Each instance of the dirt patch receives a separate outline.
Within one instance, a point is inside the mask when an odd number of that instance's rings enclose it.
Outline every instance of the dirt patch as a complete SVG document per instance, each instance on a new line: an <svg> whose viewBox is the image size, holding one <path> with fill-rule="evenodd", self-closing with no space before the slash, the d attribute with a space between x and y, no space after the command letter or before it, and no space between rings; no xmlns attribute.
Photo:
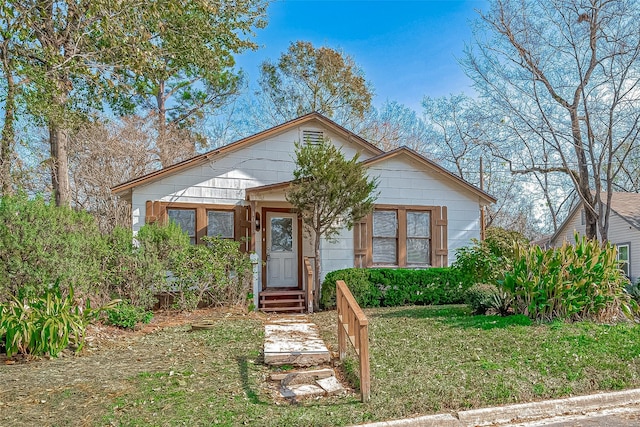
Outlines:
<svg viewBox="0 0 640 427"><path fill-rule="evenodd" d="M208 350L206 345L189 333L191 324L208 320L242 317L264 318L260 313L248 314L221 309L201 309L191 313L157 312L150 324L136 331L127 331L104 325L93 325L88 328L86 347L78 357L67 351L58 359L27 360L18 357L9 362L4 354L0 356L0 425L26 426L43 425L85 425L100 424L103 411L121 396L130 391L131 383L128 379L144 373L155 372L169 372L206 358Z"/></svg>

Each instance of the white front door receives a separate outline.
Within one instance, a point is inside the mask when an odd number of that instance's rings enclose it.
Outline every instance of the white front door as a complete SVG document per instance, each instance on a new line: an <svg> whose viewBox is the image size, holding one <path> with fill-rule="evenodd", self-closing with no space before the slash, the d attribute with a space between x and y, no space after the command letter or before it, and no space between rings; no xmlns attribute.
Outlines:
<svg viewBox="0 0 640 427"><path fill-rule="evenodd" d="M297 248L298 244L297 240L298 232L297 215L292 213L272 212L266 212L266 257L267 287L298 287L298 265Z"/></svg>

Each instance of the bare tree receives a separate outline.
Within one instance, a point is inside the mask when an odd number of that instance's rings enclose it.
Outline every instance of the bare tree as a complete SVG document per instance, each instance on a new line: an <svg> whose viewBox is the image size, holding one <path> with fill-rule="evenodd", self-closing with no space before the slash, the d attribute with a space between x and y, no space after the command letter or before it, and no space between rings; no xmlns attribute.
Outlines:
<svg viewBox="0 0 640 427"><path fill-rule="evenodd" d="M96 218L102 231L110 231L115 225L128 226L130 221L129 203L112 195L110 187L161 168L160 150L157 144L156 121L153 117L143 118L136 116L130 116L118 121L104 124L98 123L85 126L70 138L70 171L71 193L73 205L92 213ZM171 127L166 130L165 147L171 147L175 153L182 153L184 157L175 157L176 162L193 155L193 140L189 139L191 133L186 130Z"/></svg>
<svg viewBox="0 0 640 427"><path fill-rule="evenodd" d="M634 148L640 129L640 33L637 26L640 21L640 3L632 0L551 0L544 2L528 2L520 0L493 0L489 12L482 14L476 30L475 44L469 50L464 63L468 74L474 79L476 88L500 118L495 124L504 138L498 142L496 153L507 161L512 172L518 174L563 174L569 178L585 208L587 237L607 240L612 186Z"/></svg>

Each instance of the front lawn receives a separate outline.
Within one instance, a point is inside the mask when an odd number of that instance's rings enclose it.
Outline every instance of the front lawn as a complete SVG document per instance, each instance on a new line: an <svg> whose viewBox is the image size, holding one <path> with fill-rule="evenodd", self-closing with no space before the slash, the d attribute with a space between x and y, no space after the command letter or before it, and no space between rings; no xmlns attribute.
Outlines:
<svg viewBox="0 0 640 427"><path fill-rule="evenodd" d="M261 316L220 316L214 329L189 333L187 325L168 328L98 350L88 356L0 367L0 383L7 385L0 392L0 425L215 425L281 426L286 425L343 425L455 410L589 393L596 391L640 387L640 327L628 324L611 326L588 323L533 325L524 317L470 316L464 306L424 306L364 310L370 319L371 367L372 379L370 403L361 404L357 395L309 401L294 405L275 399L264 383L270 370L261 364L263 328ZM332 311L313 315L327 344L336 350L336 313ZM50 371L59 373L54 382L45 378Z"/></svg>

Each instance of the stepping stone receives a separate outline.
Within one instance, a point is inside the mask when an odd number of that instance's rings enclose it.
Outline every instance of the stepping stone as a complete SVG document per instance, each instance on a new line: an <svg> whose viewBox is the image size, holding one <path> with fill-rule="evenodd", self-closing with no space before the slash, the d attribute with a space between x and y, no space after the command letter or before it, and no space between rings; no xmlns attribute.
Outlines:
<svg viewBox="0 0 640 427"><path fill-rule="evenodd" d="M332 376L325 378L316 380L316 383L325 391L327 395L332 395L341 393L345 391L341 383L338 381L336 377Z"/></svg>
<svg viewBox="0 0 640 427"><path fill-rule="evenodd" d="M273 381L281 381L291 376L300 375L310 376L313 380L330 377L335 375L334 369L327 368L323 369L319 369L303 371L299 371L276 373L272 373L269 378Z"/></svg>
<svg viewBox="0 0 640 427"><path fill-rule="evenodd" d="M269 365L279 365L308 366L319 365L330 362L331 358L330 353L322 340L319 336L318 330L316 325L307 321L297 321L300 319L283 319L275 323L265 325L264 358L265 363Z"/></svg>
<svg viewBox="0 0 640 427"><path fill-rule="evenodd" d="M306 398L319 396L323 396L325 394L325 390L317 385L305 384L300 384L287 387L282 387L280 391L282 397L291 399Z"/></svg>

